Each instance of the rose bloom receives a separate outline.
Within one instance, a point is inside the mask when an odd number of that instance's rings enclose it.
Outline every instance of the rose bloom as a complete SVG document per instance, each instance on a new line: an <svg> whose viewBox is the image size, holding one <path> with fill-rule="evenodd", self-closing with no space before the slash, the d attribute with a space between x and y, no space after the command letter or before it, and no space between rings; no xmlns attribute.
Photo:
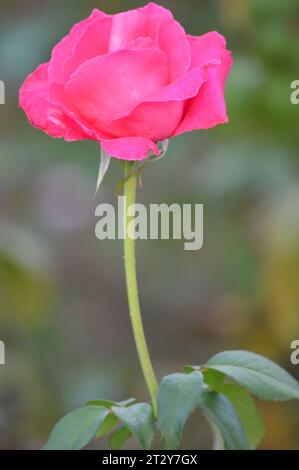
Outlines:
<svg viewBox="0 0 299 470"><path fill-rule="evenodd" d="M232 64L231 53L227 50L225 38L216 32L210 32L201 36L187 35L184 29L174 18L170 11L151 2L145 7L109 16L96 8L87 19L75 25L67 35L53 49L50 61L39 66L25 81L20 90L20 104L32 125L52 136L70 141L89 139L97 140L109 155L120 159L137 160L146 158L151 151L158 156L158 142L186 132L198 129L207 129L227 121L224 93L225 82Z"/></svg>

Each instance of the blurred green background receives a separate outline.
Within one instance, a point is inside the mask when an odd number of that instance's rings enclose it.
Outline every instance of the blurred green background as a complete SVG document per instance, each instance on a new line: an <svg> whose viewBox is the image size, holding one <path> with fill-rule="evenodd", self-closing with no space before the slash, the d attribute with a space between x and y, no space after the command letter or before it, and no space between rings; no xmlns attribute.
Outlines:
<svg viewBox="0 0 299 470"><path fill-rule="evenodd" d="M299 4L294 0L174 0L156 2L170 8L189 33L199 35L215 29L226 36L235 61L227 86L227 99L230 123L215 129L184 135L173 140L166 158L147 166L138 198L143 202L178 202L205 203L204 248L197 252L184 251L182 241L138 241L138 266L142 307L149 344L158 375L174 372L184 364L204 362L210 355L226 348L250 349L274 359L299 378L299 366L290 366L290 342L299 337L299 158L298 107L290 104L290 82L299 78ZM0 339L5 341L7 366L0 366L0 449L40 449L54 423L66 412L93 398L124 399L133 396L140 400L147 398L131 335L124 282L121 241L98 241L94 234L96 205L102 202L116 202L114 188L122 175L120 163L114 159L97 199L93 199L99 161L99 147L93 142L67 143L55 140L32 128L18 106L18 90L25 77L40 63L48 61L52 47L65 35L73 24L89 15L92 8L97 7L111 13L144 5L144 1L58 0L2 0L0 8L0 79L6 83L6 106L0 106ZM299 404L258 404L267 426L263 449L299 449ZM188 421L182 446L186 449L211 448L211 433L200 415ZM130 441L127 447L134 448L136 444Z"/></svg>

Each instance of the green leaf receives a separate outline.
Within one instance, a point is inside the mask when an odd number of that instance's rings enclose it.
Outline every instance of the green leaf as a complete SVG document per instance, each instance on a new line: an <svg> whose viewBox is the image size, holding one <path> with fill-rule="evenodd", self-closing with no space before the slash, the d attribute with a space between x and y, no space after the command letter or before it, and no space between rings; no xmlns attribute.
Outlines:
<svg viewBox="0 0 299 470"><path fill-rule="evenodd" d="M113 401L104 399L90 400L86 403L87 406L94 405L99 406L103 406L110 409L113 407L111 406L126 406L124 407L131 405L135 400L135 398L132 398L118 402Z"/></svg>
<svg viewBox="0 0 299 470"><path fill-rule="evenodd" d="M247 440L245 433L238 415L230 401L223 395L219 393L210 391L205 391L201 396L199 406L202 410L208 419L208 421L213 423L213 429L215 432L215 426L218 440L221 434L224 445L224 448L228 450L246 450L250 448L250 446Z"/></svg>
<svg viewBox="0 0 299 470"><path fill-rule="evenodd" d="M138 441L144 449L150 449L153 438L154 432L154 423L152 411L152 407L146 403L141 403L126 407L128 408L115 406L112 409L113 413L120 419L129 430L131 433Z"/></svg>
<svg viewBox="0 0 299 470"><path fill-rule="evenodd" d="M245 351L227 351L214 355L208 362L205 367L214 369L227 374L250 391L254 395L263 400L282 400L299 399L299 384L292 376L279 366L270 360L251 352Z"/></svg>
<svg viewBox="0 0 299 470"><path fill-rule="evenodd" d="M213 369L204 369L206 370L202 370L202 375L203 373L205 383L208 384L211 389L215 391L219 391L220 386L224 383L226 377L223 373Z"/></svg>
<svg viewBox="0 0 299 470"><path fill-rule="evenodd" d="M190 373L194 371L200 371L200 366L190 365L186 365L182 368L185 373Z"/></svg>
<svg viewBox="0 0 299 470"><path fill-rule="evenodd" d="M238 384L224 383L226 375L217 370L207 369L203 371L204 380L213 391L221 392L223 394L229 399L235 408L241 421L251 448L255 449L263 437L265 430L263 421L257 409L253 399L247 390Z"/></svg>
<svg viewBox="0 0 299 470"><path fill-rule="evenodd" d="M101 406L87 406L76 410L68 414L59 421L55 426L44 448L46 450L79 450L86 446L93 438L96 434L101 424L109 412L107 409Z"/></svg>
<svg viewBox="0 0 299 470"><path fill-rule="evenodd" d="M168 449L176 449L180 443L184 426L189 416L198 404L204 385L202 375L198 370L187 374L181 373L172 374L163 378L159 386L158 393L158 424Z"/></svg>
<svg viewBox="0 0 299 470"><path fill-rule="evenodd" d="M253 399L247 390L237 384L221 384L219 391L223 394L230 400L237 412L244 429L251 448L255 449L262 439L265 431L264 424Z"/></svg>
<svg viewBox="0 0 299 470"><path fill-rule="evenodd" d="M97 440L98 439L102 437L111 433L118 423L119 420L118 419L111 411L105 418L102 423L96 435Z"/></svg>
<svg viewBox="0 0 299 470"><path fill-rule="evenodd" d="M98 399L96 400L88 400L90 401L86 402L86 406L102 406L109 409L113 406L118 404L117 403L113 401L102 399Z"/></svg>
<svg viewBox="0 0 299 470"><path fill-rule="evenodd" d="M111 434L109 440L109 448L112 450L117 450L121 449L122 446L132 435L128 428L124 426Z"/></svg>
<svg viewBox="0 0 299 470"><path fill-rule="evenodd" d="M213 450L225 450L225 443L222 435L220 430L214 422L205 414L205 416L208 422L209 423L213 433Z"/></svg>

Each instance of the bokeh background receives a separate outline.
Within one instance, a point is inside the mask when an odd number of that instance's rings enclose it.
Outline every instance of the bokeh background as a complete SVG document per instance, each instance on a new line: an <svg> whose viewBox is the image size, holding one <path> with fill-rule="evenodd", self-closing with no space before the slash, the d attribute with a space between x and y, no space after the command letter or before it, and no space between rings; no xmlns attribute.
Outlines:
<svg viewBox="0 0 299 470"><path fill-rule="evenodd" d="M274 359L299 378L299 368L290 364L290 342L299 337L299 158L298 107L290 104L290 82L299 78L299 4L293 0L173 0L156 2L170 8L189 33L197 35L216 29L226 36L235 61L227 86L227 100L230 119L229 125L207 131L191 133L173 140L167 157L146 167L138 200L145 202L196 202L205 204L204 248L198 252L184 251L182 241L138 241L138 266L142 307L149 344L159 377L177 370L186 363L201 363L211 355L226 348L250 349ZM97 7L111 13L143 5L144 1L64 0L2 0L0 8L0 79L6 83L6 103L0 111L0 340L5 341L7 365L0 367L0 449L40 449L54 423L66 412L93 398L147 398L132 339L124 283L121 241L98 241L94 234L96 205L101 202L116 202L115 185L122 176L121 164L114 159L97 199L93 199L99 161L99 147L93 142L67 143L55 140L32 128L18 106L18 90L25 77L40 63L48 60L52 48L67 32L74 23L89 15L92 8ZM258 404L268 428L261 448L274 449L299 449L299 404ZM211 432L200 416L194 416L186 427L182 448L211 448ZM135 442L129 442L127 448L134 448Z"/></svg>

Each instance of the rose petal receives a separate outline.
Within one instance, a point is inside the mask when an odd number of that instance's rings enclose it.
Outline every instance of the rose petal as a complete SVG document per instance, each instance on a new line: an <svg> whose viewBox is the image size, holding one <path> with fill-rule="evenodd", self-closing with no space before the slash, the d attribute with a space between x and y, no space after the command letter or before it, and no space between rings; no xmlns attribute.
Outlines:
<svg viewBox="0 0 299 470"><path fill-rule="evenodd" d="M148 37L139 37L128 44L128 48L131 49L138 49L155 48L156 46L155 42L152 38Z"/></svg>
<svg viewBox="0 0 299 470"><path fill-rule="evenodd" d="M190 43L183 27L178 22L173 19L166 19L161 23L158 35L158 44L162 51L166 53L168 58L169 74L169 83L181 76L189 70L191 59Z"/></svg>
<svg viewBox="0 0 299 470"><path fill-rule="evenodd" d="M157 142L165 139L171 136L176 129L183 115L184 105L182 102L146 102L137 106L129 116L115 121L111 124L114 134L120 136L133 135L145 137Z"/></svg>
<svg viewBox="0 0 299 470"><path fill-rule="evenodd" d="M183 101L191 98L196 96L199 90L203 83L207 80L209 76L207 70L211 67L215 66L215 64L211 63L204 66L200 66L190 71L176 80L172 83L158 90L151 95L145 100L148 102L179 101Z"/></svg>
<svg viewBox="0 0 299 470"><path fill-rule="evenodd" d="M124 137L126 138L106 139L100 139L101 144L104 149L109 155L120 159L129 160L140 160L144 159L148 156L150 149L155 155L159 155L159 150L156 144L152 140L141 137Z"/></svg>
<svg viewBox="0 0 299 470"><path fill-rule="evenodd" d="M99 130L95 131L90 123L87 122L82 116L78 117L75 113L70 106L67 105L67 99L65 93L64 86L60 84L53 83L49 85L49 91L48 98L51 103L62 113L67 116L81 128L90 139L97 140L99 137L108 138L113 136L109 133L103 132Z"/></svg>
<svg viewBox="0 0 299 470"><path fill-rule="evenodd" d="M108 16L98 18L90 22L82 33L77 42L73 45L71 57L66 60L64 66L64 74L65 80L68 80L70 76L81 64L94 57L108 53L110 35L111 31L112 18Z"/></svg>
<svg viewBox="0 0 299 470"><path fill-rule="evenodd" d="M147 17L154 16L162 16L168 18L173 18L171 11L163 7L152 2L151 2L146 5L146 6L139 8L140 12Z"/></svg>
<svg viewBox="0 0 299 470"><path fill-rule="evenodd" d="M186 34L183 28L178 22L174 20L170 11L151 3L145 7L130 11L114 15L110 42L110 51L112 51L127 47L129 43L135 40L139 37L145 35L146 31L150 38L157 39L159 47L169 56L170 80L174 79L181 75L188 70L191 58L190 45Z"/></svg>
<svg viewBox="0 0 299 470"><path fill-rule="evenodd" d="M65 76L64 66L67 59L71 57L73 48L77 41L80 39L81 35L90 23L92 21L97 18L106 18L107 16L105 13L97 9L94 9L89 17L78 23L73 26L68 35L63 38L53 49L49 66L49 81L59 83L64 83L66 77Z"/></svg>
<svg viewBox="0 0 299 470"><path fill-rule="evenodd" d="M117 50L126 48L128 44L135 40L139 37L144 36L146 18L144 18L139 10L132 10L130 11L124 12L117 14L112 17L112 24L110 40L109 51L112 52Z"/></svg>
<svg viewBox="0 0 299 470"><path fill-rule="evenodd" d="M194 97L198 94L199 90L203 83L209 79L208 69L220 64L219 60L215 61L215 63L212 62L202 66L197 67L175 81L174 82L159 89L146 98L143 103L157 103L157 105L164 102L178 102L187 100ZM122 117L129 117L134 110L133 108L128 114ZM141 106L141 103L136 106Z"/></svg>
<svg viewBox="0 0 299 470"><path fill-rule="evenodd" d="M87 138L86 134L82 130L79 126L48 101L48 64L41 64L33 73L29 75L20 89L19 98L20 107L24 110L28 118L32 125L44 131L53 137L63 137L69 141L79 140Z"/></svg>
<svg viewBox="0 0 299 470"><path fill-rule="evenodd" d="M122 49L127 48L130 43L141 37L149 37L156 40L159 27L161 23L164 19L169 19L173 18L170 11L153 3L150 3L144 7L143 7L113 15L109 49L110 52Z"/></svg>
<svg viewBox="0 0 299 470"><path fill-rule="evenodd" d="M129 114L121 119L115 120L109 125L114 134L119 136L130 135L137 135L146 137L156 141L163 140L172 136L182 118L184 107L184 101L196 96L200 88L209 77L207 70L210 66L197 67L184 76L180 78L170 85L164 87L153 94L142 103L137 105L135 109Z"/></svg>
<svg viewBox="0 0 299 470"><path fill-rule="evenodd" d="M191 52L191 69L197 66L208 62L214 59L221 59L225 57L227 53L226 46L226 40L222 35L217 32L210 32L203 35L196 37L188 35L188 39L190 44Z"/></svg>
<svg viewBox="0 0 299 470"><path fill-rule="evenodd" d="M200 129L207 129L226 122L228 121L224 96L225 81L232 65L232 59L230 53L226 52L226 57L222 59L221 64L215 67L210 67L209 72L210 78L203 85L199 91L198 95L187 103L185 114L181 123L175 133L177 135L193 130Z"/></svg>
<svg viewBox="0 0 299 470"><path fill-rule="evenodd" d="M196 96L200 88L209 77L207 69L215 65L210 64L209 65L197 67L171 84L159 89L142 103L138 104L128 115L121 118L110 123L109 128L115 136L136 135L147 137L155 141L163 140L172 136L182 118L184 107L184 101Z"/></svg>
<svg viewBox="0 0 299 470"><path fill-rule="evenodd" d="M92 128L110 133L109 123L113 120L128 114L138 103L144 100L155 91L165 85L167 77L166 57L161 51L152 48L141 50L124 50L95 58L88 61L77 69L65 87L65 92L67 101L65 104L79 116L83 117L85 121L89 123Z"/></svg>

